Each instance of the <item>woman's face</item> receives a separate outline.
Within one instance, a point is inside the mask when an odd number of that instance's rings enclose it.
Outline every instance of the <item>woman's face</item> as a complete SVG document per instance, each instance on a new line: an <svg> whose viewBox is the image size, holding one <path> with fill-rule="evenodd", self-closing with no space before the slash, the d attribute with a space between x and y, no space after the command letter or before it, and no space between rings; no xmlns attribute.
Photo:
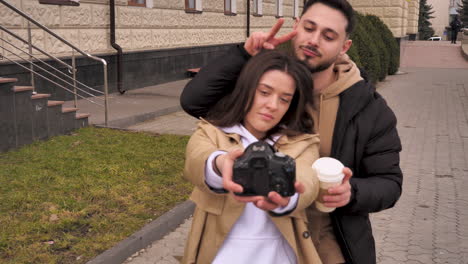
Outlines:
<svg viewBox="0 0 468 264"><path fill-rule="evenodd" d="M288 74L278 70L270 70L263 74L256 89L253 103L250 110L244 118L243 124L248 131L258 139L261 139L265 137L267 132L278 124L288 110L295 91L295 83L293 78Z"/></svg>

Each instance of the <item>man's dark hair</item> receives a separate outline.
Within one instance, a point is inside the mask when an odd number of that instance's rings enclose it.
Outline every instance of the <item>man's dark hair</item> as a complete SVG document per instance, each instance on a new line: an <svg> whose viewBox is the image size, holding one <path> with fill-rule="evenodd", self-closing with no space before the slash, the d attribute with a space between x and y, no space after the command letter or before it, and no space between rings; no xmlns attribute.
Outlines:
<svg viewBox="0 0 468 264"><path fill-rule="evenodd" d="M329 7L337 10L341 12L346 18L348 22L348 23L345 30L348 35L349 35L353 32L355 25L355 18L354 11L350 3L346 0L309 0L304 4L303 11L301 16L313 5L319 3L323 4Z"/></svg>
<svg viewBox="0 0 468 264"><path fill-rule="evenodd" d="M286 113L276 127L267 132L267 137L278 132L288 135L296 135L302 133L313 133L313 121L307 111L307 107L312 106L312 98L313 84L310 71L304 63L291 56L283 52L275 50L264 50L249 60L242 70L235 87L231 94L227 95L214 106L209 112L206 119L216 126L227 127L242 123L244 118L252 107L258 84L262 76L267 72L273 70L277 70L285 73L292 77L295 83L295 91L290 105Z"/></svg>

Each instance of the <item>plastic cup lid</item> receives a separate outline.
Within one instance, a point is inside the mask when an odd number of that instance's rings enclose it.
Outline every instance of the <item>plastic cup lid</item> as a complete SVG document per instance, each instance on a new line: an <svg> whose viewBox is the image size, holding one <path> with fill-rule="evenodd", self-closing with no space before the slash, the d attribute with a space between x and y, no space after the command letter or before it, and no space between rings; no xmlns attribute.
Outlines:
<svg viewBox="0 0 468 264"><path fill-rule="evenodd" d="M344 166L339 160L332 158L328 157L324 157L318 159L313 163L312 168L316 170L318 174L318 176L321 181L328 182L335 182L340 181L342 180L344 176L343 171Z"/></svg>

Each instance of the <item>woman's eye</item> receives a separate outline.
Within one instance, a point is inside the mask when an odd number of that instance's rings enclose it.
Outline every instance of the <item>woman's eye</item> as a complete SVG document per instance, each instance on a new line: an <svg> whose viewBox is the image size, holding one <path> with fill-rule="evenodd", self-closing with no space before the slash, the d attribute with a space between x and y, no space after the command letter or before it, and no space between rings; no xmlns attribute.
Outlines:
<svg viewBox="0 0 468 264"><path fill-rule="evenodd" d="M306 32L312 32L313 30L313 28L310 28L306 27L304 28Z"/></svg>
<svg viewBox="0 0 468 264"><path fill-rule="evenodd" d="M260 94L264 95L268 95L268 92L264 90L260 90L260 92L259 90Z"/></svg>
<svg viewBox="0 0 468 264"><path fill-rule="evenodd" d="M291 101L287 98L280 98L281 101L285 103L289 103Z"/></svg>

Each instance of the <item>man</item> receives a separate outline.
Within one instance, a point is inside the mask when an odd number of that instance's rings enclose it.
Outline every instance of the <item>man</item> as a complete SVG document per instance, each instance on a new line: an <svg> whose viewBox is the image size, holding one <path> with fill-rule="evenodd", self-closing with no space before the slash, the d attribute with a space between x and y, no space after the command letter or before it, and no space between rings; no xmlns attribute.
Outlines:
<svg viewBox="0 0 468 264"><path fill-rule="evenodd" d="M375 245L368 214L393 207L401 195L402 174L399 164L400 141L396 128L396 117L385 101L372 86L360 77L360 73L355 64L347 58L346 53L353 41L348 38L354 27L354 12L347 0L310 0L305 4L301 18L295 21L294 31L282 37L274 37L283 24L281 19L269 33L254 33L245 43L203 68L196 77L188 83L181 96L181 104L185 111L198 118L205 116L209 108L233 89L237 76L248 59L263 49L272 49L291 38L295 55L309 66L314 82L314 107L311 111L321 141L320 155L334 157L352 170L353 178L346 177L341 185L330 189L323 199L326 207L338 207L330 214L320 213L311 206L308 210L309 226L314 243L324 263L355 263L359 264L376 263Z"/></svg>
<svg viewBox="0 0 468 264"><path fill-rule="evenodd" d="M451 28L451 44L456 44L457 37L458 33L459 32L461 27L461 23L458 18L458 16L455 16L453 20L450 24Z"/></svg>

